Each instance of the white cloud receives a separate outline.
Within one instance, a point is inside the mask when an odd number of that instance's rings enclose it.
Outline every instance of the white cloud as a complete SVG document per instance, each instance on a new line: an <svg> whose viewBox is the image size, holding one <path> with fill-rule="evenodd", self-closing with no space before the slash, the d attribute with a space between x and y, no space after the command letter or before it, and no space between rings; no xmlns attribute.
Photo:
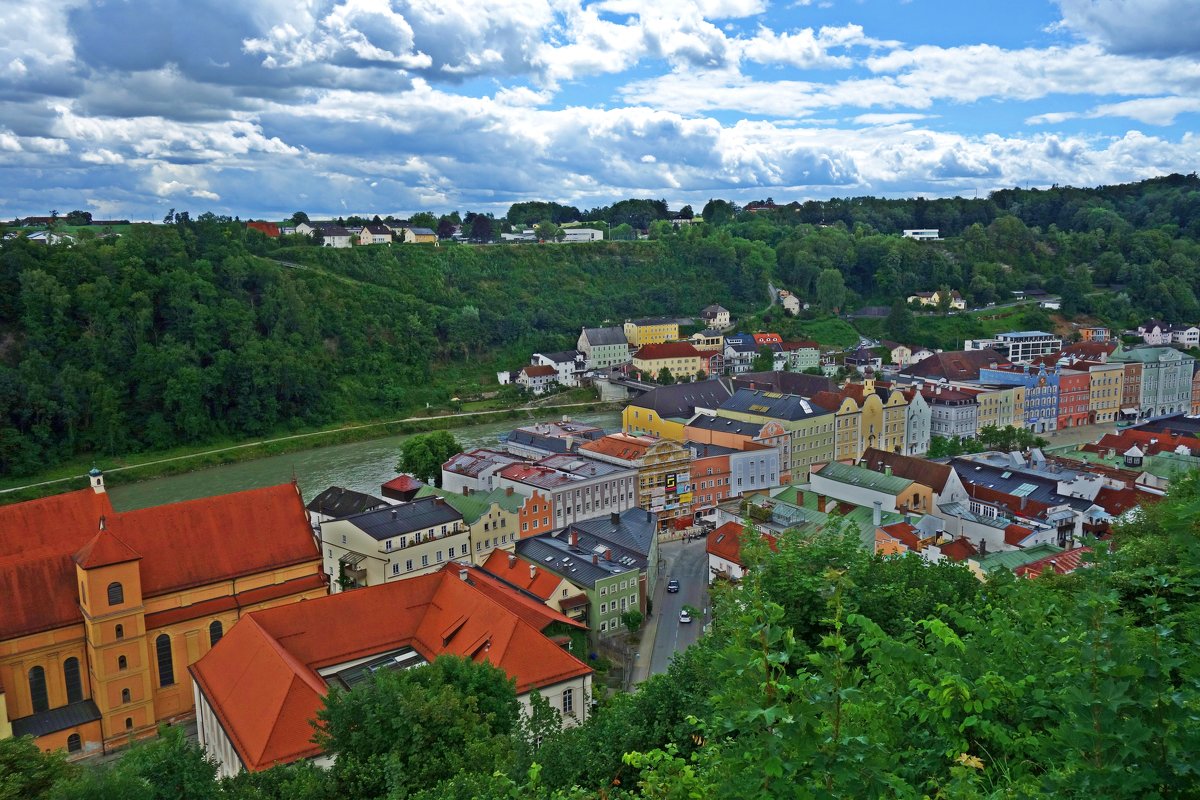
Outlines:
<svg viewBox="0 0 1200 800"><path fill-rule="evenodd" d="M1151 125L1172 125L1180 114L1200 112L1200 97L1190 97L1171 96L1165 97L1141 98L1098 106L1085 112L1050 112L1029 117L1026 122L1030 124L1054 124L1073 119L1092 119L1108 117L1120 117L1132 119Z"/></svg>
<svg viewBox="0 0 1200 800"><path fill-rule="evenodd" d="M929 115L917 113L869 113L859 115L853 118L854 123L862 125L880 126L905 124L928 118Z"/></svg>
<svg viewBox="0 0 1200 800"><path fill-rule="evenodd" d="M1157 56L1200 53L1200 15L1194 0L1056 0L1064 17L1059 26L1103 45L1111 52Z"/></svg>

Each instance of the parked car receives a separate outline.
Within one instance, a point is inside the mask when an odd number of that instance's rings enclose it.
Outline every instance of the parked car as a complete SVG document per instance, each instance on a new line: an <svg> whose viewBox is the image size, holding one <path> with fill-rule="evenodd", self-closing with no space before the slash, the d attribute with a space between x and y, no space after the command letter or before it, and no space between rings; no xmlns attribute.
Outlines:
<svg viewBox="0 0 1200 800"><path fill-rule="evenodd" d="M680 586L678 579L669 579L667 583L666 591L669 593L678 593Z"/></svg>
<svg viewBox="0 0 1200 800"><path fill-rule="evenodd" d="M691 623L692 621L691 615L689 613L686 609L680 610L679 619L679 623Z"/></svg>

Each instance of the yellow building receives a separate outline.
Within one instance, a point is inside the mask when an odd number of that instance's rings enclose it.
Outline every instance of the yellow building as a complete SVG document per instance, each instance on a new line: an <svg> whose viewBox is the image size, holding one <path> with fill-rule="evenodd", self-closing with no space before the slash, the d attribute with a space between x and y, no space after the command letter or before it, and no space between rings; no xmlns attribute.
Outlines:
<svg viewBox="0 0 1200 800"><path fill-rule="evenodd" d="M624 326L624 334L629 345L634 348L649 344L654 344L677 341L679 337L679 327L676 319L663 317L625 321Z"/></svg>
<svg viewBox="0 0 1200 800"><path fill-rule="evenodd" d="M812 401L797 395L740 388L715 411L719 417L761 424L776 422L790 436L790 459L787 446L780 449L780 472L790 471L793 482L806 479L812 466L827 463L835 457L835 415L831 409L837 409L841 398L833 394L833 403L822 403L816 398Z"/></svg>
<svg viewBox="0 0 1200 800"><path fill-rule="evenodd" d="M70 757L92 755L155 733L157 723L190 717L194 709L188 666L200 659L246 612L327 594L319 555L299 491L291 484L129 512L114 513L98 471L94 470L90 489L0 508L0 670L0 733L32 736L43 749L66 749Z"/></svg>
<svg viewBox="0 0 1200 800"><path fill-rule="evenodd" d="M918 303L923 306L931 306L936 307L942 302L943 294L940 290L931 292L919 292L906 298L908 303ZM957 290L952 290L948 292L949 296L949 308L953 310L965 310L966 306L965 301Z"/></svg>
<svg viewBox="0 0 1200 800"><path fill-rule="evenodd" d="M1086 365L1090 375L1089 424L1110 423L1116 421L1120 412L1122 387L1124 378L1124 364L1119 362L1107 363L1078 362L1071 367L1078 370Z"/></svg>
<svg viewBox="0 0 1200 800"><path fill-rule="evenodd" d="M990 425L1000 428L1008 427L1025 428L1024 405L1025 386L980 386L973 384L954 384L957 389L974 397L979 404L978 417L978 430Z"/></svg>
<svg viewBox="0 0 1200 800"><path fill-rule="evenodd" d="M644 345L636 352L632 360L633 367L651 380L655 379L665 367L669 372L676 381L693 379L701 372L707 373L705 366L709 359L688 342L670 342L665 343Z"/></svg>
<svg viewBox="0 0 1200 800"><path fill-rule="evenodd" d="M865 450L872 447L893 452L905 452L908 418L908 401L902 393L890 387L878 387L869 371L862 384L847 383L840 392L822 392L812 398L821 406L835 408L835 459L839 461L857 461Z"/></svg>
<svg viewBox="0 0 1200 800"><path fill-rule="evenodd" d="M724 339L723 334L719 331L710 329L694 333L688 340L697 350L704 351L723 351L724 344L723 343Z"/></svg>
<svg viewBox="0 0 1200 800"><path fill-rule="evenodd" d="M637 507L656 513L660 529L666 529L679 517L691 517L691 471L692 451L675 441L618 433L580 445L579 452L595 459L620 466L635 468L638 472L638 486Z"/></svg>

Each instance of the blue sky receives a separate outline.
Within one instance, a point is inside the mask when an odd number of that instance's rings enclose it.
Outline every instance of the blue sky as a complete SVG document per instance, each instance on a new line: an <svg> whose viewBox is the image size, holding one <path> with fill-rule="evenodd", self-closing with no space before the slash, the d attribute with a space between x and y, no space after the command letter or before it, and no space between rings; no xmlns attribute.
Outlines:
<svg viewBox="0 0 1200 800"><path fill-rule="evenodd" d="M488 210L502 213L514 201L545 198L589 208L627 197L665 198L674 207L711 198L799 200L846 196L972 196L1008 186L1103 185L1196 168L1200 154L1200 18L1193 0L1066 0L993 3L934 0L679 0L669 4L622 0L497 0L484 4L420 4L387 0L153 0L6 0L0 10L0 47L0 218L85 207L99 216L157 220L169 208L271 218L303 209L313 214Z"/></svg>

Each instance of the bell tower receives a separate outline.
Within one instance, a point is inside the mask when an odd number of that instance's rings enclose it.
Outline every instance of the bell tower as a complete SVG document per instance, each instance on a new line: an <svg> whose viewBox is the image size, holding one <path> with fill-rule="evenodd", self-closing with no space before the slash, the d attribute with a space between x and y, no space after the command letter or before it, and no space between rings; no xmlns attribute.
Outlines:
<svg viewBox="0 0 1200 800"><path fill-rule="evenodd" d="M141 555L125 543L101 516L95 536L74 555L80 607L84 620L90 694L101 714L101 726L105 743L122 743L123 738L153 729L155 722L151 674L146 637L140 570ZM104 492L102 477L93 469L92 488L98 492Z"/></svg>

